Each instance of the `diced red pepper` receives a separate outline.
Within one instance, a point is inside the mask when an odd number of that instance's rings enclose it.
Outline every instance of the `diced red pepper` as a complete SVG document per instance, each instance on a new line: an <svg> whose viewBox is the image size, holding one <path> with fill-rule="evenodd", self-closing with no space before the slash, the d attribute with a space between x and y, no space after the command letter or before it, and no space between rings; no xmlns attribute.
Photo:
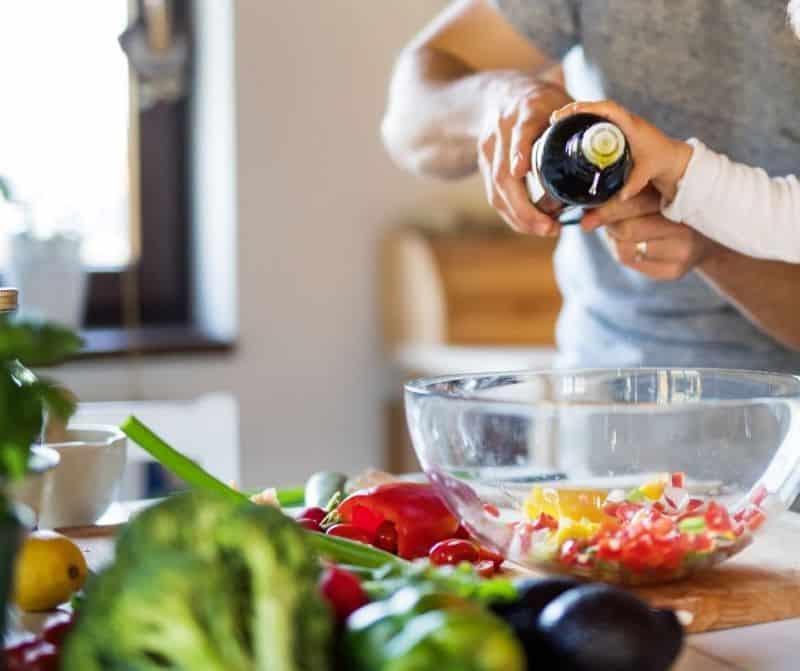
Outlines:
<svg viewBox="0 0 800 671"><path fill-rule="evenodd" d="M623 522L629 522L643 507L635 503L625 502L619 505L616 511L616 517Z"/></svg>
<svg viewBox="0 0 800 671"><path fill-rule="evenodd" d="M743 519L748 528L752 531L754 531L761 527L766 520L766 516L759 508L754 508L745 512Z"/></svg>
<svg viewBox="0 0 800 671"><path fill-rule="evenodd" d="M690 534L688 540L690 550L694 552L703 553L707 553L714 549L714 541L708 533L701 533L699 534Z"/></svg>
<svg viewBox="0 0 800 671"><path fill-rule="evenodd" d="M488 515L495 518L500 516L500 512L497 506L493 504L489 503L484 503L483 508L484 512Z"/></svg>
<svg viewBox="0 0 800 671"><path fill-rule="evenodd" d="M558 521L554 517L549 515L545 513L541 513L532 526L532 530L549 529L554 530L558 529Z"/></svg>
<svg viewBox="0 0 800 671"><path fill-rule="evenodd" d="M454 537L459 527L459 521L450 511L431 485L418 483L402 482L392 482L352 494L338 506L337 511L343 521L356 524L356 512L360 507L370 512L368 525L380 517L381 523L385 520L393 523L397 534L397 552L403 558L412 559L426 556L433 545L442 540ZM366 520L367 516L362 513L358 516L359 521Z"/></svg>
<svg viewBox="0 0 800 671"><path fill-rule="evenodd" d="M568 566L576 563L578 555L581 549L579 542L573 539L568 539L561 545L560 552L560 561Z"/></svg>
<svg viewBox="0 0 800 671"><path fill-rule="evenodd" d="M676 488L685 488L685 473L681 472L675 472L671 474L671 485Z"/></svg>
<svg viewBox="0 0 800 671"><path fill-rule="evenodd" d="M756 488L751 497L751 502L757 506L761 506L767 496L768 492L765 486L762 484Z"/></svg>
<svg viewBox="0 0 800 671"><path fill-rule="evenodd" d="M698 509L703 506L704 502L702 499L694 498L690 498L687 504L686 508L687 512L692 512Z"/></svg>
<svg viewBox="0 0 800 671"><path fill-rule="evenodd" d="M710 501L705 516L707 526L713 531L720 532L727 532L732 531L733 527L730 517L726 509L722 506L713 501Z"/></svg>

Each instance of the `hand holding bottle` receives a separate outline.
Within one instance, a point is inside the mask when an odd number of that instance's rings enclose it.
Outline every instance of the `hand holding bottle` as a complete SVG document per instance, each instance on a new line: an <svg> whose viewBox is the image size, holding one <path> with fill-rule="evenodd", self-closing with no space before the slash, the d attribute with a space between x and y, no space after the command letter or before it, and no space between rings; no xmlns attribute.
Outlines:
<svg viewBox="0 0 800 671"><path fill-rule="evenodd" d="M628 139L633 160L633 167L624 187L620 191L618 197L620 201L624 202L638 195L649 183L668 201L675 197L678 183L685 171L692 154L692 147L688 143L673 139L645 120L633 114L615 102L603 101L601 102L578 102L572 103L553 113L551 121L555 122L579 113L589 113L605 118L619 127ZM591 230L600 225L599 221L596 225L583 226ZM592 222L592 217L588 217L588 222Z"/></svg>
<svg viewBox="0 0 800 671"><path fill-rule="evenodd" d="M570 98L561 87L516 73L505 76L498 75L487 91L483 127L478 142L478 163L483 179L488 200L508 225L517 232L544 235L557 235L559 227L554 219L534 207L529 198L524 179L531 166L531 149L536 138L546 129L551 113L566 103Z"/></svg>

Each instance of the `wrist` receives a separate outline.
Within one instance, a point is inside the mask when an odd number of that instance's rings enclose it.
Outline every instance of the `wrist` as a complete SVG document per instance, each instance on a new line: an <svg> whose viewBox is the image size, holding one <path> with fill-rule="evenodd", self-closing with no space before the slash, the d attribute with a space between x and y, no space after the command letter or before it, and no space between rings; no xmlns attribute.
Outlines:
<svg viewBox="0 0 800 671"><path fill-rule="evenodd" d="M670 144L665 149L665 153L671 157L668 167L665 171L654 180L654 184L658 191L664 196L666 200L671 201L675 198L679 183L685 174L693 153L693 149L691 145L686 142L675 140L670 140Z"/></svg>

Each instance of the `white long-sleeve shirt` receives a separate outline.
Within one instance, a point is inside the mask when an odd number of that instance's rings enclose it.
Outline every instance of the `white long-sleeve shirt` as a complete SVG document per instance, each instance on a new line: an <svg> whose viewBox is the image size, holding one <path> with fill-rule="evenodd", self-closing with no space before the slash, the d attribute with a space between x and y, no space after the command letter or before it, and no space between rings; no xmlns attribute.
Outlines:
<svg viewBox="0 0 800 671"><path fill-rule="evenodd" d="M670 220L684 223L731 249L753 257L800 263L800 182L794 175L772 178L762 169L733 162L727 157L711 150L698 140L693 138L688 141L693 147L692 156L672 202L662 204L662 214Z"/></svg>

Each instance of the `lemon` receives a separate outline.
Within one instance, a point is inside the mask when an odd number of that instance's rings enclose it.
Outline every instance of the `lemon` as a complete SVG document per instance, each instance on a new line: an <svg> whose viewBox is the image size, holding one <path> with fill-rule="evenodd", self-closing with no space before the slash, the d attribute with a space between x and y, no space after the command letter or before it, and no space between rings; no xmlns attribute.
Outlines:
<svg viewBox="0 0 800 671"><path fill-rule="evenodd" d="M14 600L21 609L27 611L43 611L52 609L68 600L74 593L82 587L87 576L88 568L84 557L79 547L67 537L52 531L37 531L30 534L25 540L16 561Z"/></svg>
<svg viewBox="0 0 800 671"><path fill-rule="evenodd" d="M532 488L524 504L526 514L529 519L537 519L542 512L556 519L567 518L574 520L585 518L592 522L602 522L606 517L602 510L603 505L608 494L608 489L550 488L537 486Z"/></svg>

